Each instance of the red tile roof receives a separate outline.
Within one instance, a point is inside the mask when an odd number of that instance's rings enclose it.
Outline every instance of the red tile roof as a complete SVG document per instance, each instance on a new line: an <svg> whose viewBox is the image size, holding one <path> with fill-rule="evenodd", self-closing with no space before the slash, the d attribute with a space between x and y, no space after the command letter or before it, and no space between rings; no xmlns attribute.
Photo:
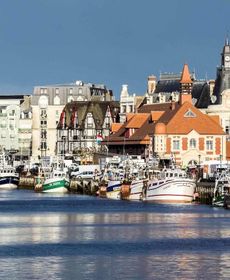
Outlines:
<svg viewBox="0 0 230 280"><path fill-rule="evenodd" d="M182 71L182 73L180 83L183 84L191 84L192 82L191 77L189 71L188 65L186 64L185 63Z"/></svg>

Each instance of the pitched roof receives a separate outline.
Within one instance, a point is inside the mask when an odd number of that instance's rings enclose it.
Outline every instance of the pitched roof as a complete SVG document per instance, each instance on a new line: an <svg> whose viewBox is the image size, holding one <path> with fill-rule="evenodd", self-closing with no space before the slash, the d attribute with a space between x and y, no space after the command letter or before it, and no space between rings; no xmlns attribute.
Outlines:
<svg viewBox="0 0 230 280"><path fill-rule="evenodd" d="M147 113L137 113L139 114L134 114L132 118L131 117L127 125L126 124L126 128L140 128L149 117L149 114Z"/></svg>
<svg viewBox="0 0 230 280"><path fill-rule="evenodd" d="M188 65L186 64L185 63L182 71L180 83L183 84L191 84L192 82L191 77L189 71Z"/></svg>
<svg viewBox="0 0 230 280"><path fill-rule="evenodd" d="M152 121L156 121L166 112L162 111L152 111L151 113L151 117Z"/></svg>
<svg viewBox="0 0 230 280"><path fill-rule="evenodd" d="M119 102L113 101L73 101L71 102L66 104L65 108L63 110L65 113L65 123L66 127L71 128L72 128L72 116L73 112L77 112L78 122L79 127L83 128L84 126L85 119L88 113L92 114L95 121L96 130L97 129L101 129L103 125L106 112L109 106L112 118L116 114L115 109L119 109ZM60 127L60 123L59 121L58 128Z"/></svg>
<svg viewBox="0 0 230 280"><path fill-rule="evenodd" d="M118 131L121 127L123 124L121 123L112 123L111 128L111 132L113 132L113 133Z"/></svg>
<svg viewBox="0 0 230 280"><path fill-rule="evenodd" d="M166 129L168 134L187 134L191 131L194 130L201 134L213 135L217 134L224 135L225 133L220 125L211 117L202 113L199 109L195 108L191 103L187 102L185 102L177 111L175 115L171 117L168 121ZM191 110L195 115L195 117L191 117L185 116L186 112L188 112L188 110Z"/></svg>

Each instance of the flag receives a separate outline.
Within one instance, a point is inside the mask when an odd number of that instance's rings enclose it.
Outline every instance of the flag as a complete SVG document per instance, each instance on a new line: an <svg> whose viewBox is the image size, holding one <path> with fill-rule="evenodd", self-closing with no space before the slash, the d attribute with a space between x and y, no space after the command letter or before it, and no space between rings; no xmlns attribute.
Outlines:
<svg viewBox="0 0 230 280"><path fill-rule="evenodd" d="M103 139L101 134L97 134L96 140L98 145L99 144L100 144Z"/></svg>

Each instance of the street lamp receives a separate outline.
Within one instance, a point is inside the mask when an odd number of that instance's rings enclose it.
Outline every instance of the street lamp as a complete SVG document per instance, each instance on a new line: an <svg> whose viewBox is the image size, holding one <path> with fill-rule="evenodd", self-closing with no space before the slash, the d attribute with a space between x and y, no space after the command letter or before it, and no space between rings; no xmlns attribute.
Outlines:
<svg viewBox="0 0 230 280"><path fill-rule="evenodd" d="M198 155L198 178L202 177L201 176L201 168L200 163L201 165L201 161L200 158L201 160L201 156L199 153Z"/></svg>

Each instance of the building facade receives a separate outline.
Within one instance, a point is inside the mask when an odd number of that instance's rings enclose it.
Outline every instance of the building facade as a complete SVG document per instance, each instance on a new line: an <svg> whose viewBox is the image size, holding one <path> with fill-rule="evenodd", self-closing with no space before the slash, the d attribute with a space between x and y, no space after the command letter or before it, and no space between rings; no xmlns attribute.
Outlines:
<svg viewBox="0 0 230 280"><path fill-rule="evenodd" d="M228 135L230 134L230 47L228 39L227 38L221 54L221 63L219 67L217 68L217 72L214 90L212 98L212 104L208 106L209 107L203 111L209 115L219 115L220 117L221 124L223 128Z"/></svg>
<svg viewBox="0 0 230 280"><path fill-rule="evenodd" d="M157 157L165 162L173 159L177 165L186 166L201 163L207 160L219 160L226 159L226 134L221 127L218 116L209 116L203 113L192 104L192 90L193 84L187 64L185 65L182 72L179 83L180 92L178 101L164 102L143 105L138 109L138 113L129 114L126 116L127 120L122 126L117 126L117 130L114 130L113 134L103 141L103 145L108 145L110 152L118 153L139 154L146 158Z"/></svg>
<svg viewBox="0 0 230 280"><path fill-rule="evenodd" d="M4 149L7 153L15 159L19 160L28 160L31 153L32 129L32 116L30 104L30 96L18 95L1 95L0 98L0 147Z"/></svg>
<svg viewBox="0 0 230 280"><path fill-rule="evenodd" d="M65 106L61 114L60 120L58 125L57 148L57 155L75 155L83 151L91 153L101 151L101 142L103 138L109 136L110 132L111 125L119 120L119 102L115 101L72 101Z"/></svg>
<svg viewBox="0 0 230 280"><path fill-rule="evenodd" d="M72 101L89 101L93 100L104 101L109 101L113 100L113 95L112 91L107 89L105 85L86 83L77 80L75 83L60 85L55 85L39 86L34 88L34 92L31 103L33 116L32 137L32 160L36 161L41 158L46 159L49 163L57 155L57 128L61 114L65 105Z"/></svg>
<svg viewBox="0 0 230 280"><path fill-rule="evenodd" d="M122 85L122 88L120 96L120 122L123 123L126 121L126 116L128 113L132 113L137 112L138 107L142 104L146 102L145 97L146 96L136 96L136 94L129 94L128 89L128 85Z"/></svg>

